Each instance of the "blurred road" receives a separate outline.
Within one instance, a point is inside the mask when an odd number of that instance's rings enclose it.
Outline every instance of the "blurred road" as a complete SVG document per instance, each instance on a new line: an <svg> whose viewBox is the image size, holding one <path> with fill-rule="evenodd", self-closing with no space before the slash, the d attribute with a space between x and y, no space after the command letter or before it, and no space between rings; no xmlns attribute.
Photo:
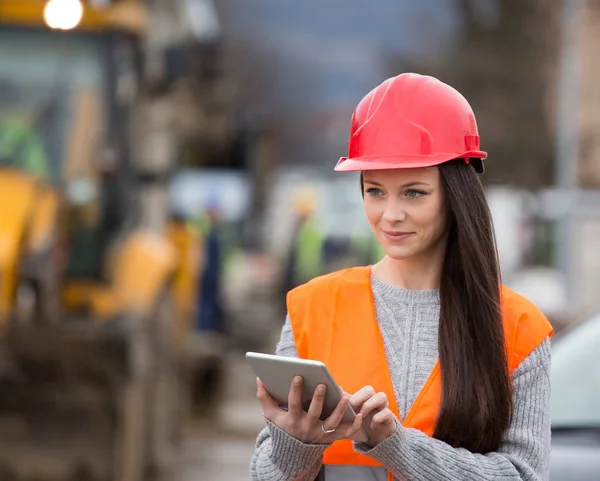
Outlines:
<svg viewBox="0 0 600 481"><path fill-rule="evenodd" d="M241 353L230 354L227 360L223 402L215 410L215 416L190 426L189 436L177 465L175 472L166 477L165 481L249 481L249 461L254 449L255 437L265 424L255 394L255 377L251 369L247 366Z"/></svg>
<svg viewBox="0 0 600 481"><path fill-rule="evenodd" d="M252 454L255 437L237 437L209 430L205 430L188 442L176 475L170 478L169 481L210 481L214 480L225 481L246 481L250 480L249 471L249 461Z"/></svg>

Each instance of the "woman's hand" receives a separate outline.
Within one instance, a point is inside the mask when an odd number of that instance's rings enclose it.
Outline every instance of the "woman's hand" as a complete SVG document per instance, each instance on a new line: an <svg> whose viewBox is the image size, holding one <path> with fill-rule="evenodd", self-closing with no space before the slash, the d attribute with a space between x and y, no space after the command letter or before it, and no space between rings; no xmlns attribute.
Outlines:
<svg viewBox="0 0 600 481"><path fill-rule="evenodd" d="M257 396L263 411L265 418L298 440L306 444L328 444L340 439L350 439L360 430L363 417L358 414L352 423L341 422L349 402L349 395L344 395L331 415L324 422L320 421L326 390L326 385L319 385L315 391L308 412L303 411L301 398L303 379L300 375L293 380L288 397L288 411L282 409L268 393L261 381L257 377Z"/></svg>
<svg viewBox="0 0 600 481"><path fill-rule="evenodd" d="M356 413L364 419L363 427L369 436L369 440L365 444L371 447L374 447L395 433L397 427L395 415L388 407L389 403L386 394L382 392L376 393L373 387L369 386L365 386L350 397L350 403Z"/></svg>

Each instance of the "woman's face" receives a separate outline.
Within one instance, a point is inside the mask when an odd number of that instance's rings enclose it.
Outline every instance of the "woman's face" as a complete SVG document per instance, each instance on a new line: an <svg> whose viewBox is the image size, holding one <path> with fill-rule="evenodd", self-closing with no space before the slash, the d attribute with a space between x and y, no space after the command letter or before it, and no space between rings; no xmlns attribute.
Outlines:
<svg viewBox="0 0 600 481"><path fill-rule="evenodd" d="M430 255L441 249L445 249L447 217L445 206L445 195L438 167L431 168L387 170L379 171L365 171L363 175L364 206L368 220L378 240L389 257L393 259L404 259L425 254Z"/></svg>

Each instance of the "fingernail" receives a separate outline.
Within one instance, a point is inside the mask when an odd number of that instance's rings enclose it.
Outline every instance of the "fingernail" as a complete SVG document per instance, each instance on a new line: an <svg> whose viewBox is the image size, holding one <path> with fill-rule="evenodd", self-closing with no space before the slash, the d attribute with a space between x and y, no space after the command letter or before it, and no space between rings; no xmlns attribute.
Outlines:
<svg viewBox="0 0 600 481"><path fill-rule="evenodd" d="M299 376L294 379L295 384L299 386L302 382L302 377Z"/></svg>

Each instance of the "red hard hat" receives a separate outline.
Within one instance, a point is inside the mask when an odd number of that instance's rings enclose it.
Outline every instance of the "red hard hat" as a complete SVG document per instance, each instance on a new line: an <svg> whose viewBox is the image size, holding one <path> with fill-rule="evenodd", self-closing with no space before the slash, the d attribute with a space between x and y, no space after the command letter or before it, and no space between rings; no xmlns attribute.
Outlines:
<svg viewBox="0 0 600 481"><path fill-rule="evenodd" d="M472 163L478 173L483 172L483 161L488 155L481 150L475 116L467 100L455 89L433 77L410 73L406 73L386 80L370 92L361 100L352 116L348 157L341 158L335 168L336 171L354 171L428 167L463 157L467 163Z"/></svg>

